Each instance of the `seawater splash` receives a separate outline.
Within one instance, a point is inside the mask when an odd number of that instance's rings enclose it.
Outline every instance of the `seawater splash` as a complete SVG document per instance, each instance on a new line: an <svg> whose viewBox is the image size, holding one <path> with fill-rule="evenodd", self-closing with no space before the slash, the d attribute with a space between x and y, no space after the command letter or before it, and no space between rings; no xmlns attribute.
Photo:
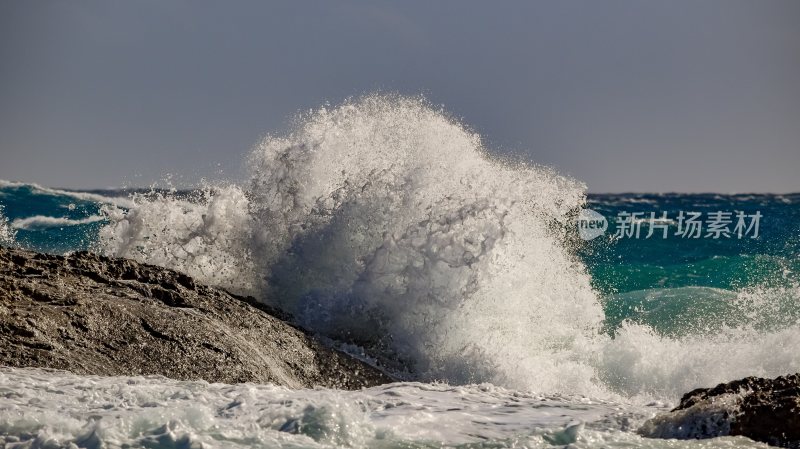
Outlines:
<svg viewBox="0 0 800 449"><path fill-rule="evenodd" d="M251 255L252 234L255 224L249 212L249 202L241 188L233 186L199 190L186 197L173 192L135 193L130 198L132 205L127 209L107 205L101 210L110 222L99 231L98 249L103 252L170 268L187 273L206 283L223 287L235 292L258 295L263 291L263 278L255 270Z"/></svg>
<svg viewBox="0 0 800 449"><path fill-rule="evenodd" d="M130 209L105 208L110 223L101 230L99 248L107 253L178 269L209 283L256 296L291 313L301 325L333 339L360 345L386 366L417 380L440 380L455 384L487 382L512 388L585 394L596 397L673 398L692 388L747 375L777 375L800 370L798 324L789 322L768 329L724 323L713 333L696 332L665 334L644 322L623 321L612 336L604 332L604 310L584 267L564 242L570 215L585 202L584 185L543 168L500 162L488 156L479 136L420 98L372 95L332 108L322 108L299 118L293 130L284 136L268 136L248 158L252 178L243 184L219 186L201 191L193 199L174 195L134 195Z"/></svg>
<svg viewBox="0 0 800 449"><path fill-rule="evenodd" d="M301 119L294 131L285 136L266 138L250 157L251 179L248 184L209 191L201 201L190 202L163 197L154 201L141 199L130 211L110 215L113 223L101 232L103 248L109 253L177 268L205 280L242 292L251 292L293 314L301 324L325 335L382 350L382 355L410 368L417 378L461 383L483 381L512 385L545 371L563 370L563 376L538 379L553 389L585 388L591 373L569 359L596 334L603 314L580 263L562 245L567 214L584 202L584 186L546 169L491 161L482 147L479 136L420 99L376 95L317 111ZM519 354L537 354L528 366L519 364Z"/></svg>
<svg viewBox="0 0 800 449"><path fill-rule="evenodd" d="M261 258L270 296L307 326L335 338L353 340L372 347L389 347L400 360L407 360L423 379L444 379L456 383L486 381L509 385L520 379L519 366L507 363L523 350L533 348L545 353L558 353L593 334L602 314L579 263L560 246L566 214L583 202L583 186L545 170L522 166L510 166L488 160L478 136L420 100L375 96L331 110L323 109L309 116L287 137L266 139L250 158L254 173L250 188L252 212L260 226L254 237L267 249ZM562 319L553 320L538 313L557 300ZM543 333L531 333L531 327L538 327Z"/></svg>
<svg viewBox="0 0 800 449"><path fill-rule="evenodd" d="M16 232L14 228L10 225L8 220L6 216L4 215L3 210L4 209L2 205L0 205L0 245L9 246L14 246Z"/></svg>

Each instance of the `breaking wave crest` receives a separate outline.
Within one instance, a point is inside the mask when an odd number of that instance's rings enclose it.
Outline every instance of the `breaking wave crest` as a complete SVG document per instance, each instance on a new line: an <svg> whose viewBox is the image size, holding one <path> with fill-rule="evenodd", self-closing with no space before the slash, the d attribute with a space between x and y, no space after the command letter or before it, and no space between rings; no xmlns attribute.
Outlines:
<svg viewBox="0 0 800 449"><path fill-rule="evenodd" d="M800 344L800 332L791 326L762 333L738 329L712 337L697 335L666 337L644 324L624 323L613 338L603 332L603 310L585 269L568 248L565 223L586 198L583 184L544 168L495 160L488 155L478 135L422 99L374 94L302 116L288 135L266 137L248 159L251 176L247 183L211 187L190 198L167 194L134 196L131 208L105 207L109 222L100 232L100 248L107 253L181 270L203 281L257 297L292 314L300 324L326 337L359 345L388 368L412 379L465 383L488 382L513 388L604 396L611 395L673 397L689 388L747 374L777 374L800 369L800 362L790 350ZM766 359L756 351L767 343L778 349Z"/></svg>

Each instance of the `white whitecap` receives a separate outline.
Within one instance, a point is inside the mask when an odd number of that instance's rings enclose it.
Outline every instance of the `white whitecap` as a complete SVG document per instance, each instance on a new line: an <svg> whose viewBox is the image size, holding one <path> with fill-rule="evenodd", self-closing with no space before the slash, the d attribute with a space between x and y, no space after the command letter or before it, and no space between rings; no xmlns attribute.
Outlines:
<svg viewBox="0 0 800 449"><path fill-rule="evenodd" d="M13 220L11 223L11 227L15 229L30 230L34 229L59 227L80 225L93 223L104 220L104 217L97 215L90 216L82 219L72 219L64 217L55 217L39 215Z"/></svg>

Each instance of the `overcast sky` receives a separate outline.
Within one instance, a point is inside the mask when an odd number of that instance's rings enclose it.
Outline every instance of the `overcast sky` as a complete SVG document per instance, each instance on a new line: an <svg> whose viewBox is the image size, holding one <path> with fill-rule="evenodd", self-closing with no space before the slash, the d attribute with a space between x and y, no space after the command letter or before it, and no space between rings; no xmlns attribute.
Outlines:
<svg viewBox="0 0 800 449"><path fill-rule="evenodd" d="M587 183L591 192L650 191L800 191L800 1L751 0L482 2L472 1L286 1L0 1L0 178L74 188L146 185L172 172L184 184L203 177L240 177L243 157L265 132L281 132L295 112L376 90L425 95L479 131L492 149L552 166Z"/></svg>

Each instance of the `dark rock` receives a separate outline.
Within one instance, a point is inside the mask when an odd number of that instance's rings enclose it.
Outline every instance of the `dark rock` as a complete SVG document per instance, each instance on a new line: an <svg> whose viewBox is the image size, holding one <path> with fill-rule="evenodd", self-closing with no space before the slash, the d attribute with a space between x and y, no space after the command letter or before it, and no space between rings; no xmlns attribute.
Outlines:
<svg viewBox="0 0 800 449"><path fill-rule="evenodd" d="M351 389L382 384L392 380L375 368L322 344L307 333L279 319L276 312L251 298L242 298L221 290L199 284L184 274L123 259L115 259L84 252L63 256L47 255L0 247L0 365L62 369L78 374L113 375L160 375L177 379L201 379L211 382L247 382L272 383L293 387L319 386Z"/></svg>
<svg viewBox="0 0 800 449"><path fill-rule="evenodd" d="M674 438L705 438L728 435L735 436L743 436L775 446L786 447L800 447L800 373L771 379L750 377L718 385L712 388L700 388L685 394L676 408L647 422L640 431L644 436Z"/></svg>

